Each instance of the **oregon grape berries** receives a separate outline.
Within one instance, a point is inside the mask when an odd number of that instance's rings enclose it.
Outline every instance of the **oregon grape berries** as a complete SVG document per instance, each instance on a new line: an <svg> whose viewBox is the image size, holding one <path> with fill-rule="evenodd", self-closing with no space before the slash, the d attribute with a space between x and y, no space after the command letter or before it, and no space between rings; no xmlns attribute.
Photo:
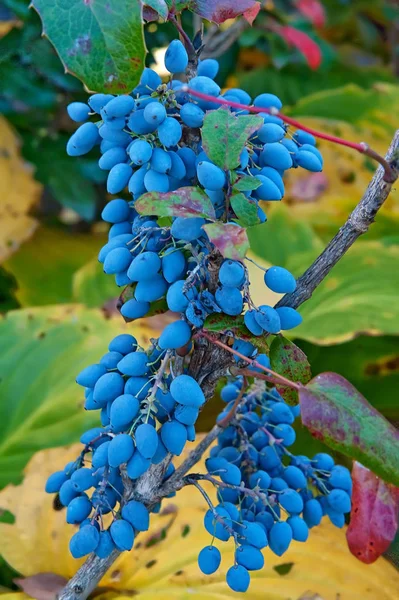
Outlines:
<svg viewBox="0 0 399 600"><path fill-rule="evenodd" d="M195 441L195 424L207 397L188 367L195 337L211 314L238 318L254 337L299 326L302 316L290 307L255 306L250 295L250 281L245 261L222 256L204 230L207 220L202 214L177 214L161 221L156 214L144 217L136 209L138 199L158 198L166 203L170 192L195 187L214 209L217 220L237 225L239 219L230 202L232 184L241 186L242 194L255 209L257 223L267 220L260 201L280 201L284 195L284 172L297 167L320 172L323 161L312 136L298 129L293 136L277 114L269 114L269 109L279 112L282 103L275 95L264 93L254 99L254 105L265 109L259 127L242 145L236 169L226 171L212 161L203 148L202 128L209 112L220 109L213 97L249 105L250 95L238 88L222 93L216 81L219 65L213 58L200 61L195 75L183 42L174 40L165 54L165 66L171 76L165 84L153 69L145 68L139 83L132 93L118 96L99 93L90 96L87 103L72 103L67 110L72 120L82 123L68 141L67 152L71 157L98 151L100 168L108 172L107 191L120 197L109 200L101 216L110 226L107 242L97 255L106 274L114 275L117 286L123 288L119 308L126 322L169 309L179 315L146 350L130 334L116 336L98 363L84 368L75 381L84 388L84 410L98 410L101 425L82 434L82 451L75 461L49 477L45 491L58 494L60 504L66 507L66 521L79 526L70 543L71 553L76 559L93 552L103 560L115 550L131 550L137 533L148 530L150 513L160 511L160 503L148 502L141 496L124 498L126 477L135 482L156 465L163 485L175 471L171 458L182 453L188 441ZM300 414L298 408L288 406L277 392L256 379L243 391L243 379L230 380L220 393L226 407L218 419L231 418L206 462L207 474L195 475L198 488L202 479L210 480L217 489L218 505L209 504L203 525L212 538L235 541L234 563L225 576L230 588L243 593L251 582L249 572L264 567L262 550L267 546L281 556L293 540L305 542L310 528L319 524L324 514L340 528L350 507L351 483L349 472L323 453L311 458L293 455L289 449L295 441L294 419ZM284 294L295 291L296 279L286 269L276 266L265 270L264 283L273 292ZM215 573L221 562L220 552L212 542L199 552L198 566L205 575ZM259 353L253 342L233 336L231 348L269 368L269 357ZM207 94L212 99L196 101L174 74L184 73L190 89ZM229 109L237 121L248 111ZM230 410L239 397L239 404L235 415ZM110 526L105 528L103 517L109 514Z"/></svg>

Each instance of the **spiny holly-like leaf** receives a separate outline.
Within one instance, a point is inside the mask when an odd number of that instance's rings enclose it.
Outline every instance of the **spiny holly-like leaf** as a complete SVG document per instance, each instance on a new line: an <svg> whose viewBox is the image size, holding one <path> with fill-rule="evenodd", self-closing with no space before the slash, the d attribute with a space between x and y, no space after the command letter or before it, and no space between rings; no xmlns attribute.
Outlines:
<svg viewBox="0 0 399 600"><path fill-rule="evenodd" d="M161 298L161 299L151 303L150 311L144 316L147 318L155 315L159 315L163 314L169 310L165 298ZM123 305L129 300L134 299L134 295L135 289L137 284L132 284L124 288L118 299L117 304L117 309L120 311ZM123 316L122 317L127 324L134 320Z"/></svg>
<svg viewBox="0 0 399 600"><path fill-rule="evenodd" d="M230 203L239 221L240 225L246 227L255 225L259 223L258 210L257 204L254 200L247 198L243 193L238 193L232 195L230 199Z"/></svg>
<svg viewBox="0 0 399 600"><path fill-rule="evenodd" d="M292 381L304 384L308 383L311 378L311 369L306 356L302 350L292 342L282 336L279 336L274 338L270 348L270 359L272 369ZM295 405L298 403L298 395L296 391L285 386L276 386L279 392L288 404Z"/></svg>
<svg viewBox="0 0 399 600"><path fill-rule="evenodd" d="M225 334L230 332L233 336L252 343L261 353L269 354L268 335L255 336L246 328L244 321L243 316L238 316L234 317L219 313L215 313L207 318L204 325L204 329L210 332L217 333L221 333Z"/></svg>
<svg viewBox="0 0 399 600"><path fill-rule="evenodd" d="M129 93L138 82L144 65L145 51L141 10L141 3L137 0L67 0L32 0L32 5L41 17L44 33L54 45L67 71L80 78L89 91L115 93Z"/></svg>
<svg viewBox="0 0 399 600"><path fill-rule="evenodd" d="M206 232L210 240L218 249L224 258L229 258L235 260L240 260L244 258L249 248L249 243L246 231L247 230L243 228L230 223L223 223L217 222L204 225L203 228Z"/></svg>
<svg viewBox="0 0 399 600"><path fill-rule="evenodd" d="M150 192L143 195L136 201L135 208L141 215L155 215L161 217L171 216L180 217L202 217L210 219L215 219L215 211L210 199L199 187L184 187L175 191L166 193Z"/></svg>
<svg viewBox="0 0 399 600"><path fill-rule="evenodd" d="M176 12L180 12L184 9L188 9L209 21L219 24L243 14L251 23L260 9L260 2L253 0L165 0L171 11Z"/></svg>
<svg viewBox="0 0 399 600"><path fill-rule="evenodd" d="M233 189L239 191L251 191L257 189L262 183L257 177L244 175L244 176L238 179L233 185Z"/></svg>
<svg viewBox="0 0 399 600"><path fill-rule="evenodd" d="M327 372L319 375L314 378L304 387L299 390L302 422L314 436L320 439L330 447L360 462L389 483L399 486L399 432L375 409L366 400L346 379L337 374Z"/></svg>
<svg viewBox="0 0 399 600"><path fill-rule="evenodd" d="M158 13L162 18L166 19L168 15L169 10L165 0L143 0L143 5L149 7Z"/></svg>
<svg viewBox="0 0 399 600"><path fill-rule="evenodd" d="M398 526L399 502L399 488L386 483L360 463L355 462L352 471L353 490L350 523L346 533L349 548L353 555L366 564L370 564L376 561L379 556L386 551L395 537Z"/></svg>
<svg viewBox="0 0 399 600"><path fill-rule="evenodd" d="M223 169L234 169L240 165L240 155L244 148L250 136L258 130L263 123L262 117L255 115L244 115L238 116L230 112L228 108L223 106L217 110L209 111L205 117L202 129L202 137L203 147L208 157L217 165Z"/></svg>

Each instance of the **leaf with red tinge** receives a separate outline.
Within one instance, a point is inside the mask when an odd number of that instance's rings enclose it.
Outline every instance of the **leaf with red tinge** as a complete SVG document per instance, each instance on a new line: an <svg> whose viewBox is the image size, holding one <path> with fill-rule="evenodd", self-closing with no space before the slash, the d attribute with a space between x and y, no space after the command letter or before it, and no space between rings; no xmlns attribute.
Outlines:
<svg viewBox="0 0 399 600"><path fill-rule="evenodd" d="M220 252L224 258L228 258L234 260L240 260L244 258L249 248L249 241L247 235L246 229L233 224L217 222L204 225L203 228L206 232L210 240Z"/></svg>
<svg viewBox="0 0 399 600"><path fill-rule="evenodd" d="M67 582L66 578L54 573L39 573L39 574L26 577L27 578L20 578L14 579L14 582L29 596L38 600L55 600L61 591L65 586Z"/></svg>
<svg viewBox="0 0 399 600"><path fill-rule="evenodd" d="M360 462L386 481L395 485L399 485L399 432L343 377L335 373L326 372L314 377L306 386L300 388L299 393L302 422L310 431L312 435L322 441L331 448L340 452Z"/></svg>
<svg viewBox="0 0 399 600"><path fill-rule="evenodd" d="M270 348L270 360L272 370L292 381L304 384L308 383L311 378L311 368L306 356L303 351L292 342L282 336L276 336L273 341ZM280 386L276 385L277 389L287 403L291 405L298 405L298 395L297 391L286 386Z"/></svg>
<svg viewBox="0 0 399 600"><path fill-rule="evenodd" d="M261 8L261 4L260 2L256 2L252 7L246 10L243 14L243 16L252 27L254 21L258 14Z"/></svg>
<svg viewBox="0 0 399 600"><path fill-rule="evenodd" d="M204 121L202 129L202 145L207 155L216 165L225 170L232 170L238 167L240 163L240 156L246 145L249 139L263 124L263 119L258 115L236 115L230 111L228 107L224 106L219 109L207 112Z"/></svg>
<svg viewBox="0 0 399 600"><path fill-rule="evenodd" d="M398 528L399 500L399 488L386 483L360 463L355 461L352 472L353 487L352 500L352 506L350 522L346 535L349 548L353 555L361 561L367 564L375 562L381 554L387 550L394 539Z"/></svg>
<svg viewBox="0 0 399 600"><path fill-rule="evenodd" d="M150 8L157 13L163 18L166 19L168 16L168 11L169 13L168 7L165 1L166 0L142 0L144 7L148 7Z"/></svg>
<svg viewBox="0 0 399 600"><path fill-rule="evenodd" d="M304 32L290 26L273 26L273 30L283 38L289 46L294 46L303 54L309 66L315 70L320 66L322 60L322 56L320 48L318 44Z"/></svg>
<svg viewBox="0 0 399 600"><path fill-rule="evenodd" d="M198 187L184 187L174 191L165 193L151 192L144 194L137 199L134 206L138 213L142 215L154 215L160 217L201 217L209 219L215 219L215 211L211 201L205 192Z"/></svg>
<svg viewBox="0 0 399 600"><path fill-rule="evenodd" d="M255 17L260 8L260 3L255 0L165 0L171 11L180 12L186 8L197 14L207 20L219 24L229 19L242 15L251 23ZM256 14L254 15L255 8L257 8Z"/></svg>
<svg viewBox="0 0 399 600"><path fill-rule="evenodd" d="M324 27L326 18L324 7L318 0L298 0L296 6L299 12L303 14L311 23L317 27Z"/></svg>

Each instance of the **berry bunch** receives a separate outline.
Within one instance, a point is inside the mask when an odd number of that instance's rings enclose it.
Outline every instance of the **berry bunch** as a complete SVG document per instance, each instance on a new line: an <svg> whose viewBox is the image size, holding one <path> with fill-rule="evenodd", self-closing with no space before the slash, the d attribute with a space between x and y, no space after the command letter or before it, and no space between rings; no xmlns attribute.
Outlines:
<svg viewBox="0 0 399 600"><path fill-rule="evenodd" d="M284 194L283 172L297 166L320 172L323 161L312 136L299 130L292 136L277 114L282 104L274 94L260 94L253 103L264 110L260 127L244 139L236 169L225 171L213 162L203 148L203 126L208 114L219 108L212 100L195 100L174 73L184 73L190 90L248 105L252 99L242 89L231 89L223 94L214 80L220 67L214 59L199 61L196 76L186 74L193 70L183 43L175 39L166 52L165 65L171 76L165 84L154 70L145 69L138 86L128 95L93 94L86 103L73 103L67 108L71 119L82 123L66 145L69 156L80 156L100 146L99 168L108 171L107 189L111 195L129 191L131 199L113 198L103 210L102 219L111 225L108 240L98 254L106 274L114 274L117 286L123 287L121 313L127 322L148 315L158 301L182 318L169 324L147 350L139 347L134 336L125 333L112 340L104 357L78 374L77 383L85 388L85 410L99 410L101 425L82 434L83 449L78 459L47 479L46 492L57 493L61 504L66 507L66 521L79 526L70 543L71 554L78 558L92 552L105 559L114 549L131 550L136 533L149 529L149 513L160 510L160 501L145 504L142 497L124 497L126 480L138 480L154 465L162 465L161 485L174 473L173 457L181 454L187 441L195 441L195 422L206 399L203 391L188 369L193 336L208 316L218 312L236 318L244 312L243 322L254 337L296 327L302 319L291 307L254 306L246 262L223 257L206 232L207 218L175 214L169 221L139 214L137 201L150 196L166 202L175 190L195 190L213 206L216 218L235 226L239 220L230 201L233 186L240 182L239 192L255 207L259 223L267 219L259 202L281 200ZM309 528L319 523L324 513L340 527L350 506L350 476L327 455L318 455L311 459L292 455L288 449L296 439L292 425L299 409L289 407L275 391L256 379L246 391L240 378L223 387L222 399L228 404L219 419L235 417L221 434L206 463L208 474L191 476L189 483L201 488L199 481L208 478L218 489L219 506L210 505L203 524L210 535L225 541L232 537L236 543L235 563L226 576L231 589L244 592L249 584L249 571L263 567L262 549L267 545L280 556L293 540L305 541ZM293 275L279 266L264 271L265 286L280 294L294 292L296 285ZM253 344L236 337L231 347L270 369L269 356L259 353ZM220 552L211 544L200 552L199 565L204 573L213 573L220 564ZM238 119L248 111L231 109ZM235 416L231 411L236 401L240 402ZM101 116L98 122L89 120L94 114Z"/></svg>
<svg viewBox="0 0 399 600"><path fill-rule="evenodd" d="M209 480L216 486L220 503L216 506L211 505L204 518L205 529L215 538L225 542L232 537L235 543L235 565L227 572L227 582L234 591L246 591L250 583L249 571L261 569L265 563L261 550L267 546L278 556L284 555L292 540L305 543L309 534L309 529L319 524L325 514L336 527L343 527L346 513L350 513L352 484L348 469L334 464L333 458L325 453L316 454L312 459L305 456L295 456L288 449L295 441L294 419L299 416L299 406L291 407L286 404L275 388L269 390L258 380L242 396L235 417L219 436L218 443L211 451L206 463L208 475L198 476L198 480ZM200 569L206 574L214 573L220 565L220 551L212 545L201 550L198 560ZM219 416L219 420L226 416L240 393L244 381L237 379L222 388L221 396L227 403L226 409Z"/></svg>
<svg viewBox="0 0 399 600"><path fill-rule="evenodd" d="M257 204L259 221L267 219L258 203L262 200L281 200L284 194L283 174L286 170L298 166L314 171L321 171L323 161L312 136L299 130L289 139L287 127L278 116L262 113L264 123L248 141L240 155L240 164L234 173L226 173L211 161L202 147L201 130L206 113L219 108L215 103L195 99L183 90L183 82L173 78L165 84L154 70L146 68L139 84L130 95L93 94L87 103L72 103L68 108L69 115L76 121L85 121L70 138L66 151L72 156L84 154L99 145L101 155L99 167L109 172L107 186L109 193L118 194L127 188L133 197L130 202L120 198L111 200L102 213L102 218L111 225L108 242L98 254L106 272L114 275L118 286L133 286L133 297L121 308L122 316L132 320L149 314L151 303L165 297L169 289L173 287L167 299L169 309L186 313L187 320L196 327L202 326L207 315L222 311L231 316L240 315L246 302L250 309L246 317L246 325L255 336L294 327L302 321L299 314L289 307L275 311L270 306L253 307L248 292L248 276L241 263L224 265L217 294L202 293L207 286L207 260L211 246L203 227L206 222L203 218L175 217L170 227L159 227L155 218L140 217L134 209L135 201L147 192L165 193L189 186L202 187L214 206L217 218L221 218L225 212L230 183L244 177L254 178L254 189L242 192L250 201ZM223 94L214 80L220 67L215 59L207 59L199 63L197 75L188 80L190 88L224 99L249 103L251 99L242 89L232 89ZM165 55L165 66L171 74L184 72L188 64L188 56L182 42L174 40ZM286 271L276 267L265 274L266 285L279 293L291 292L295 287L295 279ZM280 99L271 94L261 94L254 101L255 106L278 111L281 107ZM226 216L230 223L236 216L230 206ZM102 117L98 122L87 121L95 113ZM189 144L186 137L195 132L195 142ZM185 280L192 270L194 274L187 285ZM231 108L240 115L246 113Z"/></svg>
<svg viewBox="0 0 399 600"><path fill-rule="evenodd" d="M46 492L58 493L61 504L67 507L66 519L68 523L79 524L81 529L72 537L70 548L74 557L78 558L94 550L103 559L115 547L128 551L133 544L135 530L142 531L148 528L148 511L142 503L131 501L120 507L123 490L122 475L124 466L127 477L135 481L148 470L151 464L160 464L168 454L179 456L188 441L195 441L195 423L205 398L200 385L186 373L173 378L165 372L169 361L169 353L152 346L147 353L140 349L134 337L128 334L121 334L111 341L108 353L101 358L100 362L84 369L77 377L77 383L85 388L85 410L101 410L100 415L102 426L85 432L80 439L84 447L77 461L67 465L64 470L51 475L46 484ZM116 516L108 532L104 530L103 516L111 512ZM174 468L171 462L164 476L165 481L173 472ZM86 492L93 488L90 499ZM103 536L108 541L101 543Z"/></svg>

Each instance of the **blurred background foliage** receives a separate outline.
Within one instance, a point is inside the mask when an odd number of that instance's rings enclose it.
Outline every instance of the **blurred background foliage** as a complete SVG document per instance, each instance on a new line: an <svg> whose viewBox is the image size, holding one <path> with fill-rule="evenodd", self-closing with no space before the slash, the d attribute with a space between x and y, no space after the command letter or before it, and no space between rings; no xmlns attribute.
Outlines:
<svg viewBox="0 0 399 600"><path fill-rule="evenodd" d="M89 425L91 417L82 410L82 399L74 383L76 373L103 353L111 336L132 328L144 344L158 332L168 315L126 326L116 312L117 291L112 278L104 276L96 257L107 231L98 218L107 200L104 172L99 169L94 153L78 159L66 156L65 145L75 126L67 117L66 104L88 97L80 81L65 72L50 42L41 35L41 23L36 13L28 8L29 0L3 0L0 4L0 238L0 411L0 487L21 481L22 471L35 451L76 441L80 431ZM384 155L399 121L399 8L396 0L267 0L251 29L243 20L225 22L220 28L205 23L208 53L220 59L219 85L226 87L243 87L253 96L266 91L279 95L285 106L285 111L310 126L355 141L365 141ZM295 332L295 341L308 355L314 375L328 369L343 374L388 418L399 423L397 392L399 381L399 305L396 298L399 287L399 191L394 190L374 225L336 267L301 310L305 321ZM340 227L365 190L376 165L348 149L321 142L326 167L322 174L291 173L283 203L267 206L268 223L251 229L252 256L264 264L279 264L300 275ZM162 73L162 50L176 34L171 25L152 22L145 26L148 59ZM255 300L266 304L277 299L265 291L261 270L250 268ZM298 431L297 451L316 452L321 446L304 431ZM210 429L219 408L216 398L201 414L200 429ZM189 12L183 14L183 25L190 35L198 28L198 19ZM5 567L0 564L0 585Z"/></svg>

